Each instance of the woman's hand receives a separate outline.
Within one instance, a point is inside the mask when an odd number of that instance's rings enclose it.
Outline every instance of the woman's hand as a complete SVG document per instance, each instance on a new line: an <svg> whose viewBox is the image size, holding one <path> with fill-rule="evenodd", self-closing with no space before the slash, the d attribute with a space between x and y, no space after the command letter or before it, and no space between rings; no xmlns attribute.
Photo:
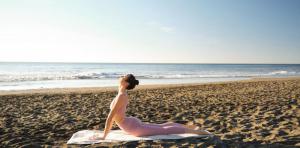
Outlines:
<svg viewBox="0 0 300 148"><path fill-rule="evenodd" d="M104 140L105 138L104 139L103 134L96 133L98 134L95 134L88 139L91 140Z"/></svg>

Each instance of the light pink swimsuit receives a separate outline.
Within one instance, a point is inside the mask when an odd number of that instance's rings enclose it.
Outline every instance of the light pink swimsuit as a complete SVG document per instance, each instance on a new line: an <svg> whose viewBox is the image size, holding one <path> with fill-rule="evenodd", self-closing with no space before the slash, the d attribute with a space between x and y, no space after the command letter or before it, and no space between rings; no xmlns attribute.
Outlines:
<svg viewBox="0 0 300 148"><path fill-rule="evenodd" d="M124 114L124 120L117 124L122 130L129 134L136 136L142 136L159 135L172 134L176 134L185 133L186 128L180 124L176 123L168 123L158 124L146 123L140 122L142 121L135 117L127 117L125 116L126 108L127 104L128 106L128 100L127 98L127 102L118 112L118 114ZM112 109L112 106L114 101L119 95L112 101L112 102L110 105L110 109Z"/></svg>

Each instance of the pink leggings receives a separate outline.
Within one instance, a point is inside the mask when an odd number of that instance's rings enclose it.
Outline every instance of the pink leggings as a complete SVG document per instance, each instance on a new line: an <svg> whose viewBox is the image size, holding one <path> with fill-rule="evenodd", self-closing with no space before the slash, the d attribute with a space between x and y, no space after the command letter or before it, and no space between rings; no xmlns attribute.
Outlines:
<svg viewBox="0 0 300 148"><path fill-rule="evenodd" d="M118 124L120 128L126 132L127 133L136 136L142 136L159 135L172 134L176 134L185 133L186 128L180 124L176 123L168 123L158 124L146 123L142 123L138 118L132 117L125 117L123 121L122 122Z"/></svg>

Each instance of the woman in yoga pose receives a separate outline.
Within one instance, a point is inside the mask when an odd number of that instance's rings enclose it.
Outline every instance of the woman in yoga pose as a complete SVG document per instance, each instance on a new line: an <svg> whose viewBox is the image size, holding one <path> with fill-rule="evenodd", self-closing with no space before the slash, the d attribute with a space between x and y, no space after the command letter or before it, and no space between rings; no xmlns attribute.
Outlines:
<svg viewBox="0 0 300 148"><path fill-rule="evenodd" d="M161 124L145 123L141 122L138 118L132 117L126 117L125 112L129 97L125 90L130 90L134 88L139 84L139 81L135 79L135 78L132 74L128 74L119 78L119 90L117 96L113 100L110 105L110 112L107 118L105 126L104 133L102 136L98 135L95 135L89 139L94 140L104 140L112 127L114 121L123 131L129 134L136 136L144 136L157 135L170 134L191 133L205 135L209 135L210 133L204 130L199 130L199 127L192 125L185 125L177 123L165 123Z"/></svg>

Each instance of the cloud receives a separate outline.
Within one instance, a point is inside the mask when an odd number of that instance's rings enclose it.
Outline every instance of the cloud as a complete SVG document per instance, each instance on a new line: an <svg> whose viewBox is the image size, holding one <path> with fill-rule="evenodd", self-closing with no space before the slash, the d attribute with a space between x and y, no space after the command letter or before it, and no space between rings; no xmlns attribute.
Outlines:
<svg viewBox="0 0 300 148"><path fill-rule="evenodd" d="M169 33L173 33L175 31L175 27L164 25L158 22L154 21L149 21L151 22L147 22L146 24L151 27L155 28L163 32Z"/></svg>

